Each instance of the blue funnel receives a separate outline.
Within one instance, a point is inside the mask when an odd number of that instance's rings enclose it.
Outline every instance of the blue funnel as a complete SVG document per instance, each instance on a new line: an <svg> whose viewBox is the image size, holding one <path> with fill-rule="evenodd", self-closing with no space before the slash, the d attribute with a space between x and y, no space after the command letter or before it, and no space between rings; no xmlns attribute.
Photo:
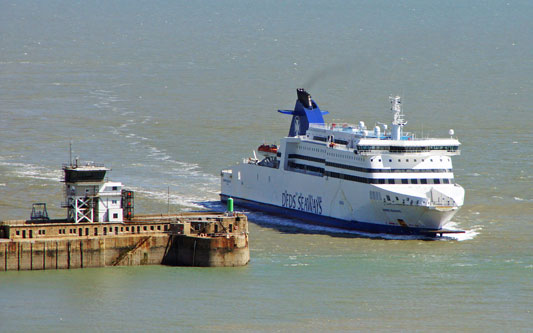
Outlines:
<svg viewBox="0 0 533 333"><path fill-rule="evenodd" d="M328 114L328 111L322 111L312 99L310 94L300 87L297 91L298 97L293 111L289 110L278 110L279 113L288 114L293 115L290 130L288 136L292 137L305 134L309 127L309 124L319 124L324 125L323 115Z"/></svg>

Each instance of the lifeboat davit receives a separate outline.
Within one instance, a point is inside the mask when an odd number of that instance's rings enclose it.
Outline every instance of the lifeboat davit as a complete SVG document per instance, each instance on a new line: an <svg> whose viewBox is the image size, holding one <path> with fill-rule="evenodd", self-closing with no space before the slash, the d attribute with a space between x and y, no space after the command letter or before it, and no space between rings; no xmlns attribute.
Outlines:
<svg viewBox="0 0 533 333"><path fill-rule="evenodd" d="M275 156L277 153L278 149L277 145L273 145L262 144L262 145L258 147L258 152L265 156Z"/></svg>

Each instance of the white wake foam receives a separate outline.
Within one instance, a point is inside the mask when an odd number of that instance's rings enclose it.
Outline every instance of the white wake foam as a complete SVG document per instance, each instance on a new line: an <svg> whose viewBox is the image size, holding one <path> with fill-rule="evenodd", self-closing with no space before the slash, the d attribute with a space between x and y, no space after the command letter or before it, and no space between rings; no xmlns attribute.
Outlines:
<svg viewBox="0 0 533 333"><path fill-rule="evenodd" d="M8 172L13 175L20 178L26 178L43 180L52 181L57 181L61 180L62 175L62 171L57 169L50 169L44 166L37 165L24 163L12 162L6 162L0 161L0 165L7 167L9 171Z"/></svg>
<svg viewBox="0 0 533 333"><path fill-rule="evenodd" d="M161 191L147 190L142 188L134 187L130 187L134 192L142 194L150 199L159 201L165 203L169 201L173 205L177 205L193 209L205 209L205 207L198 202L203 202L210 199L202 196L197 196L183 195L174 193L170 193L170 195L165 191Z"/></svg>
<svg viewBox="0 0 533 333"><path fill-rule="evenodd" d="M448 234L442 237L442 239L447 239L459 241L465 241L474 239L481 231L482 230L482 226L475 226L470 229L465 230L464 229L465 233L452 234ZM446 228L452 230L463 230L459 227L458 223L452 221L452 222L447 223Z"/></svg>

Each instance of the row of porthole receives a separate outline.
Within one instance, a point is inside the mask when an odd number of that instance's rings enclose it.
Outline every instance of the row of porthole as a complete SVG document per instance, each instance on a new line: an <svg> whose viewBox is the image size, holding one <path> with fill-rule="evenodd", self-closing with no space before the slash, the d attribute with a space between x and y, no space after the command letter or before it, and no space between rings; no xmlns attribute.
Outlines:
<svg viewBox="0 0 533 333"><path fill-rule="evenodd" d="M300 149L313 151L322 153L324 152L323 150L318 148L314 148L302 146L298 146L297 149Z"/></svg>
<svg viewBox="0 0 533 333"><path fill-rule="evenodd" d="M409 162L409 159L405 159L405 162ZM413 159L413 162L417 162L417 159ZM378 159L378 162L381 162L382 160L383 159ZM425 160L426 159L421 159L421 162L424 162ZM448 157L447 161L449 162L451 161ZM392 159L389 159L389 162L392 162ZM398 162L401 162L401 159L398 159ZM433 162L433 159L430 159L430 162ZM440 159L440 162L443 162L443 159ZM371 159L371 162L375 161L373 160L375 159Z"/></svg>

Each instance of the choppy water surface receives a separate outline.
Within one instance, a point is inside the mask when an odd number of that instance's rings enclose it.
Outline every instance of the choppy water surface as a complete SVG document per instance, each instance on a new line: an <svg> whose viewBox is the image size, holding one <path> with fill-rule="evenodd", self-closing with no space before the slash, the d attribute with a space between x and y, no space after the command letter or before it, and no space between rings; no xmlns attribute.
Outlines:
<svg viewBox="0 0 533 333"><path fill-rule="evenodd" d="M293 107L296 87L305 86L322 108L331 112L326 121L390 121L387 96L401 93L409 129L432 136L445 136L452 127L463 144L462 155L454 158L455 178L467 190L466 204L454 219L454 227L467 230L467 234L431 242L420 238L360 234L316 227L303 227L287 219L251 212L251 262L248 267L232 269L133 267L36 272L0 273L0 327L2 331L143 330L253 330L257 331L388 330L527 330L532 326L533 260L532 230L533 202L531 106L533 64L532 5L527 1L448 3L409 1L397 4L383 1L350 4L318 0L307 2L128 2L0 2L0 219L29 217L32 202L47 202L50 215L63 216L60 166L69 160L69 140L80 159L101 162L112 168L111 179L122 181L136 191L136 212L167 211L167 191L170 186L171 211L206 207L218 209L219 170L249 155L259 144L278 140L288 132L289 119L274 110Z"/></svg>

